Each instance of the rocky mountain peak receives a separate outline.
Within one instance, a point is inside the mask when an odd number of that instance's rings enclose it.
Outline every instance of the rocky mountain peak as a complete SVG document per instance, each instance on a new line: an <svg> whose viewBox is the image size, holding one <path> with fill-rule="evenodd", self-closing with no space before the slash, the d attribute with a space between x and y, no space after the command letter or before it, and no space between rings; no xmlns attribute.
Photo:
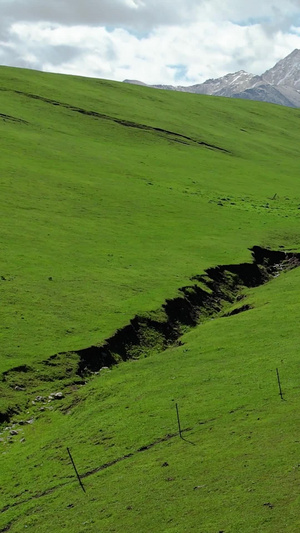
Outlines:
<svg viewBox="0 0 300 533"><path fill-rule="evenodd" d="M300 49L296 49L286 57L278 62L275 66L265 72L262 76L263 80L273 85L282 85L292 87L297 90L300 89Z"/></svg>
<svg viewBox="0 0 300 533"><path fill-rule="evenodd" d="M291 107L300 107L300 50L296 49L286 57L277 62L275 66L268 70L260 76L251 74L243 70L233 73L229 73L222 77L214 79L208 79L204 83L187 86L155 85L150 87L161 89L202 94L239 98L263 101ZM143 85L140 81L125 80L129 83L133 83Z"/></svg>

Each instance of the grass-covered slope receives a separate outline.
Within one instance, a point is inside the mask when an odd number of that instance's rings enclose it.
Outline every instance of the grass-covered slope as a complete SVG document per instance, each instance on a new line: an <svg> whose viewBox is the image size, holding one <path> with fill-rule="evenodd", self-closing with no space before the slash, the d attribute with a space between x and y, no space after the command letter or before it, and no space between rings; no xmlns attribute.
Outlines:
<svg viewBox="0 0 300 533"><path fill-rule="evenodd" d="M300 146L299 111L266 104L159 91L117 83L41 73L1 67L0 72L1 183L0 336L1 406L18 405L20 410L0 432L0 531L65 532L219 532L299 532L298 506L299 458L298 439L299 386L298 339L300 273L297 269L282 274L263 286L247 290L242 304L254 309L228 318L217 316L182 336L182 345L129 362L86 378L75 375L79 359L75 351L103 341L136 316L159 308L166 299L178 296L177 288L192 284L190 278L215 265L250 261L249 248L254 245L299 252L300 185L298 175ZM80 490L65 447L71 448L87 492ZM177 436L176 401L179 405L185 441ZM285 401L278 395L276 368L280 371ZM48 401L48 394L63 391L63 399ZM72 351L52 359L50 355ZM21 365L24 372L10 370Z"/></svg>
<svg viewBox="0 0 300 533"><path fill-rule="evenodd" d="M183 336L184 345L147 358L122 364L110 371L104 370L86 385L66 394L62 402L38 403L14 420L31 421L23 425L16 424L12 430L19 433L11 436L9 430L3 432L4 446L1 458L1 504L0 528L9 526L12 533L24 531L25 525L31 532L63 531L94 532L135 531L179 532L190 531L212 533L222 531L240 533L285 531L296 533L299 529L299 386L300 382L297 334L300 317L297 292L300 282L300 270L294 270L249 293L246 301L255 308L233 317L212 320ZM85 495L77 482L66 449L68 445L71 449L86 490ZM176 401L179 405L184 441L177 436ZM280 370L284 401L278 395L276 367Z"/></svg>
<svg viewBox="0 0 300 533"><path fill-rule="evenodd" d="M249 259L248 247L257 244L293 247L298 245L297 227L300 199L298 180L298 159L300 150L299 111L264 104L156 91L124 84L47 74L3 67L1 71L1 236L1 347L1 370L61 351L80 348L103 340L137 313L156 308L192 276L215 264ZM207 148L202 142L219 148Z"/></svg>

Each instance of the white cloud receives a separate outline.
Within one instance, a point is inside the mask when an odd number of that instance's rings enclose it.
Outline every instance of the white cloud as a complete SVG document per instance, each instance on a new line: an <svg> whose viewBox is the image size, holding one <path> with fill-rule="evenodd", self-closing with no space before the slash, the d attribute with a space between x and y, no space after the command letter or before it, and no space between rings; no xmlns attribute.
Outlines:
<svg viewBox="0 0 300 533"><path fill-rule="evenodd" d="M0 0L1 14L2 18L6 18L12 22L32 22L43 21L69 25L87 25L85 24L119 26L128 28L149 30L158 25L181 23L192 20L199 7L205 1L187 0L145 0L85 0L51 0L51 2L44 2L40 0Z"/></svg>
<svg viewBox="0 0 300 533"><path fill-rule="evenodd" d="M296 48L300 48L300 0L286 0L284 6L277 0L272 0L245 2L241 0L184 0L91 0L84 2L65 0L55 0L45 3L38 0L0 0L0 5L2 16L0 24L0 61L4 64L61 72L121 80L126 78L139 79L147 83L191 84L201 82L208 78L221 76L227 73L242 69L259 74Z"/></svg>

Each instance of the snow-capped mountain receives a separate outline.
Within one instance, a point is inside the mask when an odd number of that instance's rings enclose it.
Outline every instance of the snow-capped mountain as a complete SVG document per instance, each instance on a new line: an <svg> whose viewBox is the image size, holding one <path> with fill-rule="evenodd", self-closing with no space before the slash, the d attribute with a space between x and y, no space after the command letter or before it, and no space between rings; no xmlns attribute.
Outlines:
<svg viewBox="0 0 300 533"><path fill-rule="evenodd" d="M279 61L275 66L259 76L248 73L242 70L238 72L228 74L220 78L207 80L203 83L189 86L153 85L149 87L160 89L211 95L231 97L255 100L264 101L291 107L300 107L300 50L296 49L285 58ZM141 82L133 80L123 80L128 83L147 85Z"/></svg>

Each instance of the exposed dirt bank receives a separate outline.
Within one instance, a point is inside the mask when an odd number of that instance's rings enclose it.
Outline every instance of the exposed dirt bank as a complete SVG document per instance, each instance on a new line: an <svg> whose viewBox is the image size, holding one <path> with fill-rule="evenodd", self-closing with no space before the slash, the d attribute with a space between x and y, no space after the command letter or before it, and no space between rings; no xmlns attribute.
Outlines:
<svg viewBox="0 0 300 533"><path fill-rule="evenodd" d="M204 275L194 276L191 280L194 284L179 288L180 296L165 301L160 310L148 316L135 316L128 325L118 330L101 345L95 345L77 352L80 358L79 372L80 376L89 371L95 372L104 366L111 366L123 360L138 357L154 349L162 350L177 342L184 331L189 327L193 327L208 317L214 316L221 312L225 304L238 301L244 288L256 287L265 283L283 271L291 269L300 265L300 254L289 253L281 251L273 251L256 246L251 249L254 262L248 263L223 265L207 269ZM250 309L250 307L244 305L228 314L230 315Z"/></svg>
<svg viewBox="0 0 300 533"><path fill-rule="evenodd" d="M180 338L183 333L210 317L229 316L252 309L249 305L242 305L226 313L226 307L239 302L243 295L243 289L262 285L282 272L300 266L300 254L281 251L273 251L256 246L251 249L253 259L252 263L222 265L207 269L203 275L198 275L191 278L192 284L179 289L179 295L172 299L167 299L158 310L143 316L136 316L127 324L102 343L73 352L55 354L40 364L36 369L24 365L10 370L2 374L2 384L10 393L10 400L5 408L0 411L0 423L9 422L13 415L21 411L29 400L25 382L27 382L30 390L30 382L36 371L40 381L61 381L67 378L78 384L78 374L81 380L91 372L97 372L104 367L110 367L123 361L149 355L155 351L159 352L173 345L180 344ZM18 394L23 396L23 405L19 400ZM47 367L47 372L42 370Z"/></svg>

